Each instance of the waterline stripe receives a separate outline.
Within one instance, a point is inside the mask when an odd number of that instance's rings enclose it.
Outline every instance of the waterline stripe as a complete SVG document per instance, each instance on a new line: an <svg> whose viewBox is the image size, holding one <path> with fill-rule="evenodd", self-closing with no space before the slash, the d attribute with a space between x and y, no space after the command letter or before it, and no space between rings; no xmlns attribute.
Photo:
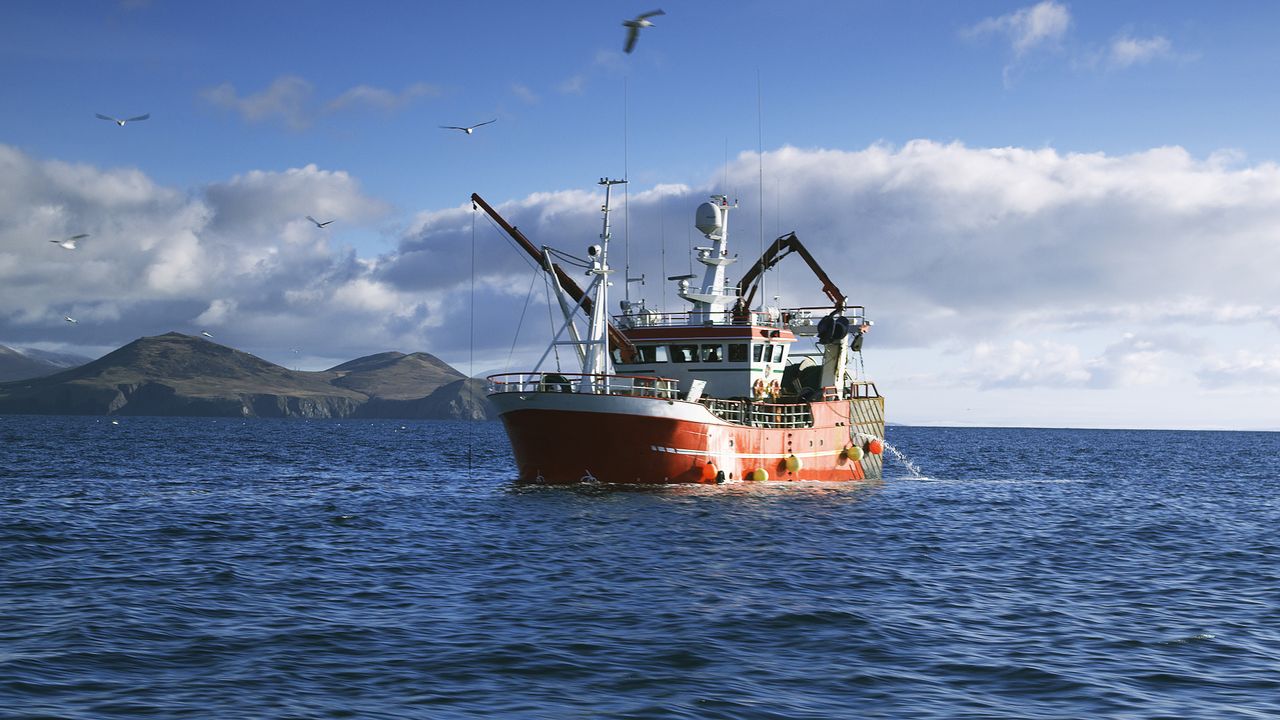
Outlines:
<svg viewBox="0 0 1280 720"><path fill-rule="evenodd" d="M733 458L744 459L784 459L794 454L797 458L806 458L828 456L832 454L840 455L844 449L838 451L834 450L777 454L778 453L725 453L702 450L682 449L651 445L651 451L681 455L723 457L727 455Z"/></svg>

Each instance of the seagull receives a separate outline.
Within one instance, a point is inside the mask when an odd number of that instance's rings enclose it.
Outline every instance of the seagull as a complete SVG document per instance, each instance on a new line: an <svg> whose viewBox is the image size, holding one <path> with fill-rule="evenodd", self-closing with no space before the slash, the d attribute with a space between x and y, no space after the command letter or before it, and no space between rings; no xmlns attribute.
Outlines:
<svg viewBox="0 0 1280 720"><path fill-rule="evenodd" d="M129 122L136 122L149 119L150 115L151 114L147 113L142 115L125 119L121 119L101 114L95 114L97 118L115 122L118 126L122 127Z"/></svg>
<svg viewBox="0 0 1280 720"><path fill-rule="evenodd" d="M201 331L201 335L208 338L212 339L213 335L206 331Z"/></svg>
<svg viewBox="0 0 1280 720"><path fill-rule="evenodd" d="M77 234L63 240L50 240L49 242L54 243L66 249L71 250L77 249L77 242L90 236L88 233L80 233L82 234Z"/></svg>
<svg viewBox="0 0 1280 720"><path fill-rule="evenodd" d="M64 316L64 320L72 324L78 324L77 320L69 316Z"/></svg>
<svg viewBox="0 0 1280 720"><path fill-rule="evenodd" d="M468 135L472 134L475 128L496 122L496 119L488 121L471 126L466 127L452 126L438 126L443 129L454 129L462 131Z"/></svg>
<svg viewBox="0 0 1280 720"><path fill-rule="evenodd" d="M313 217L307 214L306 218L315 224L319 228L323 228L335 221L331 220L323 222L318 221Z"/></svg>
<svg viewBox="0 0 1280 720"><path fill-rule="evenodd" d="M637 41L639 33L642 28L652 27L655 25L647 18L666 14L663 10L660 9L644 13L631 20L627 20L622 23L628 30L628 35L624 50L627 54L632 52Z"/></svg>

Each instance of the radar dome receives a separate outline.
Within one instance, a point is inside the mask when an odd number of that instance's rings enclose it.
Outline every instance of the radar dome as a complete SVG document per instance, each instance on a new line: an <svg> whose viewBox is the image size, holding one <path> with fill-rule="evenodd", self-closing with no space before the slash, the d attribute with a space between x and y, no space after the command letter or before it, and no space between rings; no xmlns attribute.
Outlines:
<svg viewBox="0 0 1280 720"><path fill-rule="evenodd" d="M708 235L718 234L723 227L720 209L710 202L704 202L696 209L696 220L695 225L704 235Z"/></svg>

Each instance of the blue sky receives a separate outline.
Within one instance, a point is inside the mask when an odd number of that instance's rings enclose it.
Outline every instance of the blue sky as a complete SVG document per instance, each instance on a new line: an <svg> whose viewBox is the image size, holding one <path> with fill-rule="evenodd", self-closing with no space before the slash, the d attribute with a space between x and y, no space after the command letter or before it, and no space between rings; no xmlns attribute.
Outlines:
<svg viewBox="0 0 1280 720"><path fill-rule="evenodd" d="M98 354L143 335L211 329L220 341L290 365L294 346L316 368L372 352L425 350L463 366L471 304L463 300L471 236L466 197L477 191L544 242L575 250L595 234L596 177L629 175L627 233L641 270L657 277L663 244L669 265L681 266L693 209L705 194L725 191L742 199L736 246L747 259L763 234L794 229L827 260L840 285L881 320L866 362L902 422L1148 427L1279 428L1278 282L1258 269L1272 259L1280 214L1273 33L1280 7L1270 3L1045 2L656 3L348 3L10 2L0 7L0 169L0 344ZM530 277L518 258L482 224L477 320L484 328L478 371L540 355L547 328L527 328L511 343ZM656 7L667 10L625 56L621 20ZM798 302L815 290L801 271L783 267L775 275ZM43 239L90 231L84 251L63 252ZM148 113L150 120L120 128L92 116ZM436 127L494 120L470 136ZM308 225L305 214L338 220L323 232ZM764 199L759 196L757 147L764 148Z"/></svg>

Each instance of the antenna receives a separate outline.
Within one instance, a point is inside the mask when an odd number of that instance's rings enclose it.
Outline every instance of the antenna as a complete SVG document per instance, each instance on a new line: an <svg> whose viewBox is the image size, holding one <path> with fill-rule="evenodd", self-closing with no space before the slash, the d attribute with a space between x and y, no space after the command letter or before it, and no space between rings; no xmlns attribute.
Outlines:
<svg viewBox="0 0 1280 720"><path fill-rule="evenodd" d="M665 195L659 195L660 205L660 232L661 254L661 277L666 277L666 262L665 227ZM659 311L665 315L666 309L667 289L666 285L661 285L662 289Z"/></svg>
<svg viewBox="0 0 1280 720"><path fill-rule="evenodd" d="M757 113L758 149L759 227L759 253L763 258L764 252L763 208L764 204L763 193L763 161L762 138L762 99L760 70L757 66ZM761 278L762 286L762 292L766 290L764 286L767 278L767 273Z"/></svg>
<svg viewBox="0 0 1280 720"><path fill-rule="evenodd" d="M630 305L630 286L633 279L630 277L629 246L629 188L624 186L624 300L628 309ZM629 179L628 156L628 113L629 76L624 76L624 169L624 184ZM640 281L643 283L643 276Z"/></svg>

